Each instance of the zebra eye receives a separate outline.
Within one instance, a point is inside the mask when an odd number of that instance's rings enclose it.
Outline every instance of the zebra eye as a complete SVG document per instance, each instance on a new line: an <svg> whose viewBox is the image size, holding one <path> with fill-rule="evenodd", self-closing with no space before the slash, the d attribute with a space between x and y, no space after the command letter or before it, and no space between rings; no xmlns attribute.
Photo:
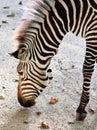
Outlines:
<svg viewBox="0 0 97 130"><path fill-rule="evenodd" d="M18 71L19 76L20 75L23 75L23 72L22 71Z"/></svg>
<svg viewBox="0 0 97 130"><path fill-rule="evenodd" d="M27 50L24 48L20 50L20 53L23 53Z"/></svg>

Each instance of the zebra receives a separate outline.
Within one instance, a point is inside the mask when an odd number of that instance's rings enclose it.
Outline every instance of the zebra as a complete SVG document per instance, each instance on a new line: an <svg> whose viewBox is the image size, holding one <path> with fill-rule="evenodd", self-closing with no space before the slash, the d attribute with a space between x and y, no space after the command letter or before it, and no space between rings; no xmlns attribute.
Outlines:
<svg viewBox="0 0 97 130"><path fill-rule="evenodd" d="M19 59L19 64L17 67L17 71L19 75L18 90L18 99L21 105L25 107L29 107L34 105L36 103L36 99L43 90L48 85L49 79L48 75L47 74L47 70L51 61L52 57L57 53L59 46L64 36L65 35L69 32L73 33L77 36L79 36L85 39L86 43L86 48L85 57L83 65L83 83L82 88L83 86L82 94L81 96L79 105L76 111L76 119L79 120L84 120L87 114L86 110L85 109L89 101L90 89L91 78L93 73L95 64L97 60L97 1L95 0L34 0L30 0L24 9L24 14L21 21L20 26L16 29L16 33L13 39L17 41L17 46L16 50L11 53L12 56Z"/></svg>

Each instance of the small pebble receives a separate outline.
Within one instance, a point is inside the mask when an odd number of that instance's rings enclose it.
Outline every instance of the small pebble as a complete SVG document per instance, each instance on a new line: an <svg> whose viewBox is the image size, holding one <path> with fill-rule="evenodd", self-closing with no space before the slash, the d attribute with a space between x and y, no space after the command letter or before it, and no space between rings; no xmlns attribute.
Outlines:
<svg viewBox="0 0 97 130"><path fill-rule="evenodd" d="M13 82L18 82L18 80L16 79L14 79Z"/></svg>
<svg viewBox="0 0 97 130"><path fill-rule="evenodd" d="M20 0L19 5L22 5L22 1L21 2Z"/></svg>
<svg viewBox="0 0 97 130"><path fill-rule="evenodd" d="M50 129L49 125L45 122L41 122L40 128L43 129Z"/></svg>
<svg viewBox="0 0 97 130"><path fill-rule="evenodd" d="M76 66L72 65L72 69L74 69L74 67Z"/></svg>
<svg viewBox="0 0 97 130"><path fill-rule="evenodd" d="M68 124L74 124L74 122L72 121L68 121Z"/></svg>
<svg viewBox="0 0 97 130"><path fill-rule="evenodd" d="M9 23L5 20L4 20L1 22L6 24Z"/></svg>
<svg viewBox="0 0 97 130"><path fill-rule="evenodd" d="M2 85L2 89L5 89L4 85L3 87Z"/></svg>
<svg viewBox="0 0 97 130"><path fill-rule="evenodd" d="M37 115L41 115L41 112L36 112Z"/></svg>
<svg viewBox="0 0 97 130"><path fill-rule="evenodd" d="M8 6L4 6L6 7L3 7L3 9L7 9L11 7Z"/></svg>
<svg viewBox="0 0 97 130"><path fill-rule="evenodd" d="M4 100L5 99L4 95L0 95L0 100Z"/></svg>
<svg viewBox="0 0 97 130"><path fill-rule="evenodd" d="M22 123L26 124L30 123L26 120Z"/></svg>

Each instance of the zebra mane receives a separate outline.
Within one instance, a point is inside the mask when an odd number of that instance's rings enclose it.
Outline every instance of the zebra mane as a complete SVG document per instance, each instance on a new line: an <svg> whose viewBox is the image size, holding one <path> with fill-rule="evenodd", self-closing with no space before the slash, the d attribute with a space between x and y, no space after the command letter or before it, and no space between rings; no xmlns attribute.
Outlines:
<svg viewBox="0 0 97 130"><path fill-rule="evenodd" d="M27 18L33 20L37 20L38 18L38 20L45 17L45 13L48 13L46 12L51 10L50 9L53 4L55 0L30 0L26 6L25 8L24 6L24 14L22 18L23 19Z"/></svg>
<svg viewBox="0 0 97 130"><path fill-rule="evenodd" d="M28 28L29 29L30 24L34 22L32 21L41 22L42 22L47 14L51 9L53 5L56 0L28 0L30 1L26 3L28 4L24 7L24 12L22 18L21 23L18 28L17 27L14 37L13 35L13 39L19 42L19 45L21 41L22 42L23 35L24 37ZM33 24L34 27L38 25L34 24Z"/></svg>

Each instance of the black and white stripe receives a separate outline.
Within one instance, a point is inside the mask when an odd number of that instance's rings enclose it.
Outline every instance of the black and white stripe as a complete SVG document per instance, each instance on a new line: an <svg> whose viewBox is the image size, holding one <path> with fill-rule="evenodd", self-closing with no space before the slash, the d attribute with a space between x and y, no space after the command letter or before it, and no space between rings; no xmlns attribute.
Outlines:
<svg viewBox="0 0 97 130"><path fill-rule="evenodd" d="M22 100L27 100L27 97L30 101L31 99L31 95L33 98L33 94L36 98L37 97L47 85L48 81L48 77L46 73L48 67L50 63L51 59L57 52L59 46L63 38L66 33L71 31L73 33L78 36L80 36L86 39L86 53L84 62L83 67L83 92L81 98L80 104L77 110L77 118L78 120L82 120L85 118L86 114L85 108L89 100L89 94L91 78L92 74L94 70L94 65L97 58L97 11L96 13L97 7L97 2L94 0L40 0L31 0L27 6L25 10L26 15L24 15L26 19L30 19L30 22L28 28L27 28L25 33L22 38L22 43L25 47L26 48L23 53L19 53L18 58L20 59L20 63L18 69L18 73L20 74L19 70L20 72L21 70L23 74L19 76L20 78L19 86L19 90L21 97ZM19 48L19 52L22 52L20 50L23 48ZM23 103L21 104L25 106Z"/></svg>

